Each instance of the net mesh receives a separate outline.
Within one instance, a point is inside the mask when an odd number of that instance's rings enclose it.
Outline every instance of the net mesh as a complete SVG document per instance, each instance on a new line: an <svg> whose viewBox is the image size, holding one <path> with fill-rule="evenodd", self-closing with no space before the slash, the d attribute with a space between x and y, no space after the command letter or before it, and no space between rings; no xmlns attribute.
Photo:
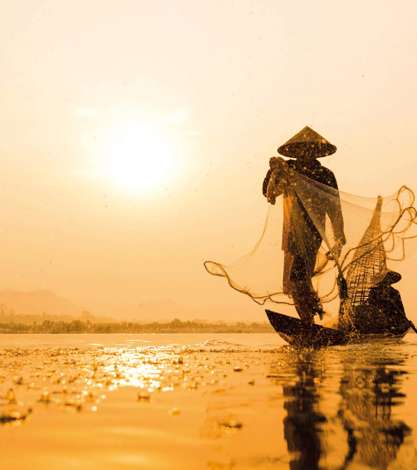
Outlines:
<svg viewBox="0 0 417 470"><path fill-rule="evenodd" d="M211 260L205 261L204 266L209 273L226 279L230 287L248 296L260 305L270 302L281 304L293 305L290 288L288 289L290 268L296 253L305 258L314 257L312 279L314 289L328 312L339 313L337 277L342 274L348 284L348 297L342 306L343 313L349 311L353 306L366 302L369 290L388 268L389 263L405 260L406 251L417 249L417 243L406 243L417 237L417 213L414 207L414 193L407 187L403 186L393 196L368 198L345 193L295 172L286 170L284 175L279 168L270 178L267 194L270 203L261 236L250 252L234 262L229 264Z"/></svg>
<svg viewBox="0 0 417 470"><path fill-rule="evenodd" d="M374 286L375 282L383 273L387 271L387 263L382 231L381 226L381 218L382 198L378 197L374 213L367 229L354 253L354 259L350 264L347 270L346 278L348 290L348 298L342 303L341 315L351 316L353 308L359 305L363 305L367 302L370 289Z"/></svg>

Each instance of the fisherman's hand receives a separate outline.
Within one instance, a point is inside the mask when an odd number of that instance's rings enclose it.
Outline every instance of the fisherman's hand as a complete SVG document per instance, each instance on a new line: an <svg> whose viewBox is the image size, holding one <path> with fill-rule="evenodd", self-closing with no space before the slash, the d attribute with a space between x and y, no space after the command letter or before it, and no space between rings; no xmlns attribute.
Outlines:
<svg viewBox="0 0 417 470"><path fill-rule="evenodd" d="M271 157L269 161L269 165L271 170L275 169L276 168L278 164L277 159L278 161L279 157Z"/></svg>
<svg viewBox="0 0 417 470"><path fill-rule="evenodd" d="M288 179L291 173L290 169L287 163L287 161L280 157L271 157L269 162L270 166L270 170L275 178L275 184L282 182L288 183Z"/></svg>
<svg viewBox="0 0 417 470"><path fill-rule="evenodd" d="M278 169L276 168L280 168L282 169L285 165L286 167L286 162L283 158L279 157L271 157L269 161L269 163L271 170Z"/></svg>
<svg viewBox="0 0 417 470"><path fill-rule="evenodd" d="M267 199L270 204L275 204L276 198L284 192L285 188L288 184L289 169L287 163L283 158L279 157L272 157L270 160L270 176L264 193Z"/></svg>

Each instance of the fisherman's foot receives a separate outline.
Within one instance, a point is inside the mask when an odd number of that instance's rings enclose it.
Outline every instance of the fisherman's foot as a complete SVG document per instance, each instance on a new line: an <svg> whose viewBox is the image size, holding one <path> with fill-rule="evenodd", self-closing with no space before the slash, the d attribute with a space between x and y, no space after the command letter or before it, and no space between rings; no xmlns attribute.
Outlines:
<svg viewBox="0 0 417 470"><path fill-rule="evenodd" d="M311 329L311 328L314 324L314 317L312 316L307 318L306 317L302 318L301 319L302 324L303 328L307 329Z"/></svg>

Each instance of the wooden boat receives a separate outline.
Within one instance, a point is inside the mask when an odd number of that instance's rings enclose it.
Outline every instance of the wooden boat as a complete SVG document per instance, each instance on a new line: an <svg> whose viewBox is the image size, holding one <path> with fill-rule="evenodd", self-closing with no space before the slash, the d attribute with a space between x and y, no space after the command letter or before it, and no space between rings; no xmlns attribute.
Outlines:
<svg viewBox="0 0 417 470"><path fill-rule="evenodd" d="M317 347L346 344L348 341L348 337L340 330L329 328L314 324L310 327L306 327L301 320L296 318L272 311L267 309L266 313L270 322L273 327L282 338L291 345Z"/></svg>
<svg viewBox="0 0 417 470"><path fill-rule="evenodd" d="M271 324L275 330L285 341L291 345L299 347L311 347L315 348L329 346L343 345L349 343L356 343L378 339L395 338L400 339L405 335L411 326L405 327L394 333L389 332L381 334L348 333L338 329L330 328L315 324L310 327L306 327L301 320L293 317L272 311L267 309L266 313Z"/></svg>

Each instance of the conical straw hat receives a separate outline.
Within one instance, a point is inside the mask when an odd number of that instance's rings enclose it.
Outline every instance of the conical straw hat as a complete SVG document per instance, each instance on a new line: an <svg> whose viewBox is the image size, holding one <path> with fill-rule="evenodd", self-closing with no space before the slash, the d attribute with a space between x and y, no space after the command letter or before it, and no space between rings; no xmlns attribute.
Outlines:
<svg viewBox="0 0 417 470"><path fill-rule="evenodd" d="M316 158L322 157L336 153L337 147L330 143L324 138L308 126L307 126L278 148L278 152L282 155L289 157L294 158L304 155L307 149L313 150L310 154Z"/></svg>
<svg viewBox="0 0 417 470"><path fill-rule="evenodd" d="M380 282L385 282L385 283L390 285L399 282L402 278L401 274L397 272L393 271L387 270L374 277L372 284L375 285L382 283Z"/></svg>

